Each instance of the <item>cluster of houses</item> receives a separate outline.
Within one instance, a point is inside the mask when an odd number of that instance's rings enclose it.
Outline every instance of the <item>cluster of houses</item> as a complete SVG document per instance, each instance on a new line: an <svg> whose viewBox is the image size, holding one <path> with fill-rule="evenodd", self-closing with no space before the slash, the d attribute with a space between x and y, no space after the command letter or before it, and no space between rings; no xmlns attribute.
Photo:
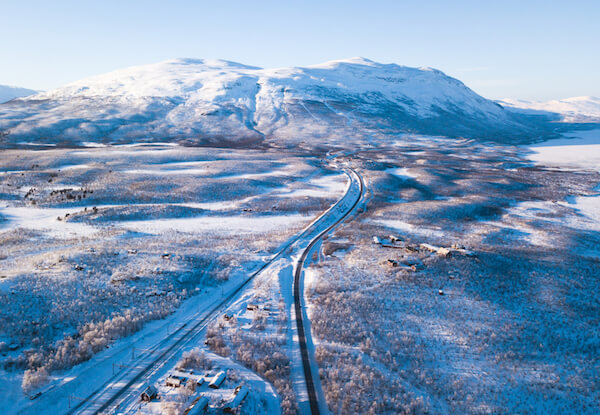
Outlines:
<svg viewBox="0 0 600 415"><path fill-rule="evenodd" d="M212 376L186 376L179 374L169 374L165 379L165 387L175 389L189 385L189 382L194 382L196 388L208 382L208 388L214 389L218 389L222 386L227 377L226 371L219 371ZM247 385L239 384L233 391L222 408L225 413L234 413L249 393ZM200 394L192 403L187 411L187 415L194 415L205 414L208 410L210 402L210 398L204 394ZM148 385L143 391L140 397L141 401L146 402L152 402L159 399L159 390L153 385ZM194 372L190 371L190 375Z"/></svg>
<svg viewBox="0 0 600 415"><path fill-rule="evenodd" d="M391 235L386 238L381 238L373 235L373 243L381 246L385 248L398 249L414 253L423 252L433 253L445 258L458 254L464 256L475 256L475 253L458 244L453 244L449 247L441 247L426 243L422 243L418 245L412 245L405 242L395 236ZM386 261L389 266L403 268L414 271L424 268L424 265L421 260L415 257L401 255L401 259L393 259L391 258Z"/></svg>

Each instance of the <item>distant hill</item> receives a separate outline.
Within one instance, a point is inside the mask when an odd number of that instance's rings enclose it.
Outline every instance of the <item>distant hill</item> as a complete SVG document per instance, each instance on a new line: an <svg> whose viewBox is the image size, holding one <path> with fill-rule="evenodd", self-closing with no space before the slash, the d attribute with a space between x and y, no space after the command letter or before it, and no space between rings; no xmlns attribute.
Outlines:
<svg viewBox="0 0 600 415"><path fill-rule="evenodd" d="M194 145L218 144L247 145L263 142L285 146L309 141L313 144L331 144L355 141L370 143L407 133L464 137L510 142L533 139L547 132L528 115L506 110L499 104L481 97L459 81L438 70L377 63L362 57L305 67L263 69L220 60L179 59L124 69L81 80L51 91L19 99L0 105L0 139L6 145L25 142L75 145L86 142L121 143L137 141L173 141Z"/></svg>
<svg viewBox="0 0 600 415"><path fill-rule="evenodd" d="M34 90L29 89L11 86L4 85L0 85L0 103L3 103L19 97L23 97L36 94L39 92Z"/></svg>
<svg viewBox="0 0 600 415"><path fill-rule="evenodd" d="M600 98L588 96L581 96L558 100L553 100L545 102L540 102L521 100L505 99L498 102L503 105L515 110L527 112L542 112L559 114L562 122L575 122L580 123L591 122L596 123L600 122Z"/></svg>

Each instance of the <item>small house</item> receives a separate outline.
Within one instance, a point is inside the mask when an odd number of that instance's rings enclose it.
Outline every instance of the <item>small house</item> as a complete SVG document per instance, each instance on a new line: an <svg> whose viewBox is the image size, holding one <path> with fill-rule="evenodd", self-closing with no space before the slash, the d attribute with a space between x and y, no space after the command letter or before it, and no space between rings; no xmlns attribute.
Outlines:
<svg viewBox="0 0 600 415"><path fill-rule="evenodd" d="M248 394L248 390L247 386L243 385L238 385L235 389L231 396L230 400L225 406L223 410L228 413L233 413L235 410L242 402Z"/></svg>
<svg viewBox="0 0 600 415"><path fill-rule="evenodd" d="M184 378L180 376L170 375L166 377L165 385L168 387L178 388L179 387L185 382L185 378Z"/></svg>
<svg viewBox="0 0 600 415"><path fill-rule="evenodd" d="M437 254L444 257L447 257L451 255L451 251L447 248L443 247L441 247L437 250Z"/></svg>
<svg viewBox="0 0 600 415"><path fill-rule="evenodd" d="M204 414L207 412L209 405L209 398L206 396L201 396L194 406L191 409L188 413L188 415L199 415Z"/></svg>
<svg viewBox="0 0 600 415"><path fill-rule="evenodd" d="M438 252L436 251L440 248L439 247L429 244L425 243L421 243L420 246L421 249L426 250L432 252Z"/></svg>
<svg viewBox="0 0 600 415"><path fill-rule="evenodd" d="M412 257L406 257L402 260L402 264L409 267L414 271L420 270L425 268L425 267L422 261L421 262L418 258Z"/></svg>
<svg viewBox="0 0 600 415"><path fill-rule="evenodd" d="M247 310L250 311L255 311L259 310L259 306L256 304L248 304L247 306Z"/></svg>
<svg viewBox="0 0 600 415"><path fill-rule="evenodd" d="M209 384L209 387L213 389L218 389L226 378L226 375L224 371L220 371L213 377Z"/></svg>
<svg viewBox="0 0 600 415"><path fill-rule="evenodd" d="M141 400L146 402L150 402L155 399L156 399L158 394L157 390L154 386L150 385L142 392L141 396Z"/></svg>
<svg viewBox="0 0 600 415"><path fill-rule="evenodd" d="M446 257L450 256L451 252L448 248L435 246L429 244L423 243L419 246L423 249L428 251L437 253L438 255Z"/></svg>

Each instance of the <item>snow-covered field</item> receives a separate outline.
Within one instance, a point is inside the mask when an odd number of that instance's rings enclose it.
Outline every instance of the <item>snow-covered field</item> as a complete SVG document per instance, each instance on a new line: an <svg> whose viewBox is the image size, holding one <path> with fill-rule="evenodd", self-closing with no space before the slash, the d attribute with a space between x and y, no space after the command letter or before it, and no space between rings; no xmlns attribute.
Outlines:
<svg viewBox="0 0 600 415"><path fill-rule="evenodd" d="M565 134L565 138L550 140L530 147L532 154L528 157L537 163L551 166L565 168L593 170L600 171L600 129L573 132Z"/></svg>
<svg viewBox="0 0 600 415"><path fill-rule="evenodd" d="M87 361L117 341L145 328L152 320L166 318L181 305L204 295L228 281L237 281L259 265L292 235L309 223L343 193L347 185L345 175L325 170L316 158L296 157L275 152L184 148L170 145L91 148L84 150L4 151L0 165L0 301L5 305L0 312L0 351L3 383L11 386L0 398L3 408L17 408L29 401L24 393L34 393L50 381L52 385L71 379L70 368ZM265 405L251 400L252 405Z"/></svg>
<svg viewBox="0 0 600 415"><path fill-rule="evenodd" d="M551 140L530 148L532 152L529 157L535 164L576 171L593 171L600 172L600 130L587 130L566 134L564 139ZM596 193L589 195L570 195L563 200L555 202L578 211L580 215L569 218L569 225L585 230L586 229L600 231L600 183L595 187Z"/></svg>
<svg viewBox="0 0 600 415"><path fill-rule="evenodd" d="M323 246L321 260L311 268L312 277L307 292L313 337L324 390L330 410L334 413L529 413L534 414L597 413L600 387L598 381L600 336L597 304L600 236L597 217L593 214L600 174L594 161L595 147L564 146L555 160L548 158L545 147L527 148L496 146L431 138L424 141L398 141L393 147L359 151L355 157L365 161L361 169L371 191L367 210L334 234Z"/></svg>

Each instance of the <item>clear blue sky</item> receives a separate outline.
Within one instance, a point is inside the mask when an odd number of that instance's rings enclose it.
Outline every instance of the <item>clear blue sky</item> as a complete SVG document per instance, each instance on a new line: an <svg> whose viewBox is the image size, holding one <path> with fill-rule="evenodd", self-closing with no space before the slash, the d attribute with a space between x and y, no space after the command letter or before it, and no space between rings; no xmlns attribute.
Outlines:
<svg viewBox="0 0 600 415"><path fill-rule="evenodd" d="M432 66L460 79L477 92L489 98L506 97L542 100L582 95L600 96L600 0L442 1L363 0L329 1L252 1L104 0L52 1L0 0L0 83L39 89L50 89L81 78L128 66L155 62L177 57L220 58L263 67L311 65L329 60L360 56L386 63L392 62L412 66Z"/></svg>

